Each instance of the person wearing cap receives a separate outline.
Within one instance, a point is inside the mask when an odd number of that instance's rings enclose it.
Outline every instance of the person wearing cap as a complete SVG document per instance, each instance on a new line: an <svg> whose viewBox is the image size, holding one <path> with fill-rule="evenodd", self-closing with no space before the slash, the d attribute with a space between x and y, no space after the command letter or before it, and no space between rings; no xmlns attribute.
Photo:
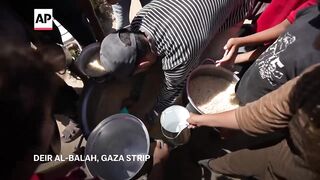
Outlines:
<svg viewBox="0 0 320 180"><path fill-rule="evenodd" d="M117 31L108 35L102 42L100 52L100 64L104 69L106 74L111 74L118 78L125 78L147 70L157 61L161 61L164 74L164 85L157 99L157 101L153 109L147 116L148 123L152 124L163 110L173 104L182 91L185 85L187 77L192 70L199 64L200 56L203 51L211 39L217 32L222 31L244 19L252 5L252 0L209 0L205 1L197 0L187 0L183 1L175 0L170 1L162 0L154 0L145 6L135 17L129 27Z"/></svg>

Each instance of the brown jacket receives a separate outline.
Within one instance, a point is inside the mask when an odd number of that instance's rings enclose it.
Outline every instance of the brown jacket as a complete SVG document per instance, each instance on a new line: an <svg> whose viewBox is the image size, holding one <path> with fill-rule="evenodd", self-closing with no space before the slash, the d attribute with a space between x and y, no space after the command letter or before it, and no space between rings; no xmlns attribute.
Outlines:
<svg viewBox="0 0 320 180"><path fill-rule="evenodd" d="M273 167L282 168L282 172L279 176L288 179L298 179L299 176L304 179L320 179L320 129L310 132L310 123L314 118L318 118L317 121L319 126L320 110L320 92L319 88L320 80L320 64L311 67L300 76L288 82L276 90L264 96L258 100L236 110L236 118L241 130L248 134L256 136L260 134L264 134L276 131L280 129L288 128L289 132L285 140L275 146L274 156L270 156L271 169ZM274 165L281 161L283 165L279 166ZM315 131L319 133L314 134Z"/></svg>

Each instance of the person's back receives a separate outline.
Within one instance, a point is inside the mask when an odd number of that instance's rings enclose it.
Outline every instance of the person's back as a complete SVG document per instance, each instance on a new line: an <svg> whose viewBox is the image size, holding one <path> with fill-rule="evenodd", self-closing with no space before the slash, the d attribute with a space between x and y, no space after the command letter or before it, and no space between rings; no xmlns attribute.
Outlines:
<svg viewBox="0 0 320 180"><path fill-rule="evenodd" d="M189 0L183 1L175 0L171 1L161 0L154 0L145 6L137 15L133 20L130 27L133 32L141 32L145 33L153 47L153 51L157 53L162 62L162 68L166 77L165 87L161 92L154 110L159 114L167 107L173 104L180 93L185 84L185 81L188 75L199 63L199 57L211 39L218 31L222 31L244 19L248 11L252 4L250 0L211 0L207 1L195 0Z"/></svg>
<svg viewBox="0 0 320 180"><path fill-rule="evenodd" d="M155 104L151 111L145 115L144 122L152 125L158 119L161 112L166 108L176 103L186 83L187 78L190 73L201 61L200 57L213 36L218 32L222 31L243 20L253 4L253 0L210 0L206 1L198 0L184 0L186 1L174 0L169 1L163 0L154 0L145 6L140 11L133 20L129 27L120 30L105 37L101 44L100 53L100 58L96 63L100 68L104 70L104 74L98 76L110 75L120 79L127 78L136 74L145 72L151 68L157 61L161 61L165 77L163 82L161 91L158 96ZM86 62L87 65L92 62Z"/></svg>
<svg viewBox="0 0 320 180"><path fill-rule="evenodd" d="M230 25L230 26L244 19L251 4L250 1L242 0L238 1L228 0L224 0L214 1L216 0L202 1L198 0L194 1L189 0L185 1L173 0L175 1L155 0L145 6L137 15L133 20L130 27L133 32L146 32L155 42L155 51L162 57L163 67L164 70L172 69L184 63L189 59L197 59L195 58L201 54L198 50L202 50L203 47L207 45L205 42L209 41L213 34L219 31L218 30ZM174 60L177 62L169 62Z"/></svg>
<svg viewBox="0 0 320 180"><path fill-rule="evenodd" d="M242 78L237 89L237 94L240 100L241 104L245 104L259 98L269 92L274 90L284 83L300 74L305 69L311 65L320 62L319 37L320 32L319 23L319 10L317 6L313 6L303 11L298 14L296 22L265 51L246 72Z"/></svg>

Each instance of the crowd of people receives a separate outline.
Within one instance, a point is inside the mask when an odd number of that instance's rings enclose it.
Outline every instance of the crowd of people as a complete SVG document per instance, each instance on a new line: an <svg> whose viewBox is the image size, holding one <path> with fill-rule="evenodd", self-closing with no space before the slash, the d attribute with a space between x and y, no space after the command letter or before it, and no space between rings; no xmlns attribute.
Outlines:
<svg viewBox="0 0 320 180"><path fill-rule="evenodd" d="M72 163L58 171L47 174L36 174L35 171L39 163L32 160L33 154L45 154L49 152L51 140L55 130L55 115L62 114L70 118L70 123L62 133L62 141L67 143L72 141L81 135L81 126L79 120L79 94L58 76L57 72L68 68L81 77L84 83L93 74L94 78L111 78L121 81L146 72L160 61L164 77L161 89L153 108L141 119L149 131L156 126L163 110L175 104L183 94L188 76L202 62L201 55L214 39L216 34L227 30L252 15L252 10L259 0L163 0L141 1L142 8L129 24L130 1L122 0L106 0L112 5L116 21L116 30L103 38L95 26L97 22L89 0L73 1L32 0L27 2L0 1L0 106L0 110L7 125L0 130L4 138L3 144L10 144L10 148L2 147L1 159L4 165L1 179L75 179L84 179L85 177L79 167L82 163ZM199 161L190 158L190 162L210 171L211 179L216 179L220 175L236 178L275 179L320 179L320 173L320 105L319 82L320 72L320 2L316 0L280 0L262 1L268 5L260 14L254 14L250 34L225 39L225 55L215 61L216 65L232 70L236 68L241 70L235 92L240 102L240 108L221 113L201 115L190 113L189 128L201 130L203 126L236 130L245 141L239 148L225 154ZM54 18L58 21L70 32L83 48L100 41L99 57L86 62L88 67L83 75L76 66L77 61L66 68L66 50L61 48L62 40L55 25L52 31L36 31L32 29L33 19L32 13L34 8L52 8ZM168 146L158 140L153 157L153 169L147 179L191 179L178 173L172 177L166 167L166 160L171 158ZM222 140L226 145L235 144L232 136ZM184 167L184 161L174 160L175 166ZM239 47L249 47L248 52L240 53ZM180 160L188 158L181 156ZM26 8L19 8L25 4Z"/></svg>

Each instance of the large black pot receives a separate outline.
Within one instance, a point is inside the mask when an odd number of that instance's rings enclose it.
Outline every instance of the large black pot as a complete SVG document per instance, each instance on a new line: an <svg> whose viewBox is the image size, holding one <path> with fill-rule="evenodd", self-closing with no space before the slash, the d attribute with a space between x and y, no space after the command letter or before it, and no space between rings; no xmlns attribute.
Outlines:
<svg viewBox="0 0 320 180"><path fill-rule="evenodd" d="M129 113L141 119L145 116L145 114L151 110L156 100L157 95L159 94L162 82L163 76L160 65L156 65L145 74L143 79L141 75L135 76L123 81L118 81L113 79L109 80L103 82L97 81L93 78L89 78L89 79L85 84L81 96L80 111L79 109L80 120L84 135L87 139L91 132L101 121L109 116L119 113L121 109L125 106L129 109ZM133 99L133 103L128 107L124 101ZM132 96L138 93L135 91L139 91L139 96L132 99Z"/></svg>

